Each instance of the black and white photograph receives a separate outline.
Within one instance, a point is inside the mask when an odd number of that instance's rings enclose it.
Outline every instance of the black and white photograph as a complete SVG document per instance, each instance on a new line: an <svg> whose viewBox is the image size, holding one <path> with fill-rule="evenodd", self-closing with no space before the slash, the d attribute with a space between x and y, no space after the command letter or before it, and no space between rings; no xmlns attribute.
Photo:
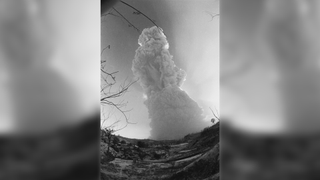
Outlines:
<svg viewBox="0 0 320 180"><path fill-rule="evenodd" d="M316 0L0 0L0 180L221 180L320 180L320 120L320 41L319 37L320 23L320 1Z"/></svg>
<svg viewBox="0 0 320 180"><path fill-rule="evenodd" d="M100 174L102 179L175 179L219 179L219 1L211 0L202 0L198 1L190 0L166 0L160 1L150 0L125 0L121 1L102 1L101 24L101 138L100 144L101 150Z"/></svg>

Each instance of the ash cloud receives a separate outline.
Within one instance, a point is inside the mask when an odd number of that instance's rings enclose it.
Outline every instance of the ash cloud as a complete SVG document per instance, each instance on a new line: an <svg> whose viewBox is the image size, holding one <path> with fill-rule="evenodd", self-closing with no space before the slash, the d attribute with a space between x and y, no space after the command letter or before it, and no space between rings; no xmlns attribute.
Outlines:
<svg viewBox="0 0 320 180"><path fill-rule="evenodd" d="M147 97L146 101L144 102L148 109L149 117L151 120L150 126L151 126L150 138L159 140L162 139L174 139L181 138L190 133L199 131L207 125L202 114L202 110L195 101L190 98L187 93L180 88L186 78L186 72L175 65L173 58L169 51L169 44L161 28L155 26L153 27L144 29L138 40L139 47L136 51L135 57L133 61L132 70L135 77L140 79L139 81Z"/></svg>

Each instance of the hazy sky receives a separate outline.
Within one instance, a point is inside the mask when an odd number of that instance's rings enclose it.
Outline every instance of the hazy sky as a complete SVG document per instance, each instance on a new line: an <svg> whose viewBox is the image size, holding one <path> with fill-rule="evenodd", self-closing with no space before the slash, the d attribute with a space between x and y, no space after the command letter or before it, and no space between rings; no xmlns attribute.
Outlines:
<svg viewBox="0 0 320 180"><path fill-rule="evenodd" d="M143 0L134 1L128 0L126 2L138 9L156 22L158 26L162 28L170 45L169 50L173 57L175 64L187 72L187 78L182 87L189 95L193 99L202 107L208 120L212 118L212 114L209 108L215 109L219 109L219 16L213 17L212 16L219 13L219 2L210 0L201 0L197 1L191 0L178 0L174 1L170 0L155 1ZM122 18L111 15L101 18L101 48L111 46L103 54L102 59L106 59L108 63L107 71L120 71L117 75L117 80L120 84L125 78L132 79L133 75L131 68L135 53L135 51L138 47L138 38L140 34L133 27L128 27L128 23ZM136 122L136 124L130 125L117 133L124 136L136 138L148 138L150 129L147 109L143 103L143 91L138 82L131 87L129 91L123 98L128 102L127 109L132 109L128 114L131 122ZM119 2L114 8L124 16L141 31L145 28L153 27L152 23L141 15L132 14L135 11ZM120 115L116 113L107 122L111 122ZM118 16L115 10L111 10L112 13ZM119 128L123 125L119 123Z"/></svg>

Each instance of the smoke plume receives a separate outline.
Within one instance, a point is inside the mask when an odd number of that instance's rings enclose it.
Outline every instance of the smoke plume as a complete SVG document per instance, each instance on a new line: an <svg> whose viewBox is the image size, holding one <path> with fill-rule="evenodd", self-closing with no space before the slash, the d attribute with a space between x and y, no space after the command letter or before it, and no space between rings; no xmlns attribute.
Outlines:
<svg viewBox="0 0 320 180"><path fill-rule="evenodd" d="M187 93L180 88L186 77L186 72L175 65L172 59L173 57L169 52L169 45L165 36L161 28L155 26L153 27L144 29L138 40L140 47L136 50L136 54L133 61L132 70L135 77L138 78L141 85L147 97L145 104L147 106L149 114L149 118L151 118L151 139L172 139L181 138L190 133L199 131L206 126L202 112L202 110L195 101L190 98Z"/></svg>

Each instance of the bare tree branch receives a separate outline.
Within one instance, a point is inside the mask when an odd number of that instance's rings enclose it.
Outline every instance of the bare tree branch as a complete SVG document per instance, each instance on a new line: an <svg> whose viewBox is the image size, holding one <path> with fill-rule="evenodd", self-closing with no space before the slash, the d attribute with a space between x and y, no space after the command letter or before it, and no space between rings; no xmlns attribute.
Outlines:
<svg viewBox="0 0 320 180"><path fill-rule="evenodd" d="M118 11L114 8L111 9L115 10L129 25L129 27L132 27L137 30L140 35L140 30L135 26L126 18Z"/></svg>
<svg viewBox="0 0 320 180"><path fill-rule="evenodd" d="M106 49L110 49L111 47L109 44L107 47L103 48L101 52L101 57Z"/></svg>
<svg viewBox="0 0 320 180"><path fill-rule="evenodd" d="M128 102L120 98L124 96L124 94L128 92L130 87L138 80L130 81L129 81L127 77L121 84L117 84L116 74L120 71L107 72L106 67L106 61L101 61L101 81L102 79L101 86L101 100L100 98L101 105L113 108L118 112L119 112L121 116L120 118L116 118L116 121L106 127L109 129L113 129L113 132L118 131L125 128L128 124L136 124L134 123L129 121L129 119L126 113L132 110L133 109L127 109L126 107ZM118 129L115 129L115 125L120 123L121 119L125 121L125 126ZM116 112L111 112L111 110L110 109L107 119L103 119L103 124L111 117L110 114ZM101 55L103 55L103 52L108 48L103 48L102 51ZM117 87L116 89L114 88Z"/></svg>
<svg viewBox="0 0 320 180"><path fill-rule="evenodd" d="M114 11L118 14L114 14L113 12L104 13L102 16L103 17L105 17L109 15L120 18L123 20L125 20L128 24L129 27L133 27L138 33L141 33L141 31L133 24L122 14L116 9L113 7L111 7L113 11ZM131 5L123 1L120 1L120 2L129 7L131 7L129 8L136 10L133 13L133 14L138 15L142 15L150 21L153 23L151 24L153 24L159 28L159 27L155 22L155 20L153 20L150 18L145 14ZM110 47L109 48L110 50Z"/></svg>
<svg viewBox="0 0 320 180"><path fill-rule="evenodd" d="M210 12L206 11L205 11L207 14L211 16L211 20L209 21L211 21L215 18L213 17L220 16L220 14L218 13L214 15L213 16Z"/></svg>
<svg viewBox="0 0 320 180"><path fill-rule="evenodd" d="M120 112L121 116L125 121L125 125L119 129L115 129L115 125L117 125L122 120L118 119L106 128L113 131L110 131L110 133L123 129L129 124L136 124L130 121L126 113L133 109L126 109L127 103L123 100L118 100L125 95L124 94L128 92L129 88L139 80L129 81L127 77L121 84L117 85L116 75L119 71L109 72L106 68L106 64L107 60L101 59L101 79L102 81L100 94L101 92L101 105L113 108L118 112ZM102 13L102 17L107 17L108 15L116 17L121 18L122 22L124 19L128 24L129 27L133 27L139 33L141 32L138 28L127 19L124 15L120 13L117 9L110 5L109 9L112 10L106 13ZM158 27L154 20L151 19L146 15L139 10L129 4L125 2L121 1L121 3L135 10L134 14L138 15L142 15L150 21L156 26ZM107 45L109 46L103 48L101 52L101 58L106 50L111 49L111 45ZM110 114L115 112L109 112L108 117L102 121L104 123L111 117ZM119 89L114 90L116 86Z"/></svg>
<svg viewBox="0 0 320 180"><path fill-rule="evenodd" d="M154 24L155 26L159 27L157 24L146 15L134 7L127 3L123 1L120 2L128 6L138 12L134 13L137 14L141 14Z"/></svg>

